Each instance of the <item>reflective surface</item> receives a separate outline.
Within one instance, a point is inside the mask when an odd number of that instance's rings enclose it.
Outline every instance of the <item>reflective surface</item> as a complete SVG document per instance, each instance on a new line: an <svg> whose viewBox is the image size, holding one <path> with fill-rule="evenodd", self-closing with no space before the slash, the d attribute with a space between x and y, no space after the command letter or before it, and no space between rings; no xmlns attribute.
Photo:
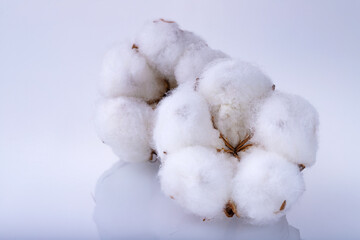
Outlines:
<svg viewBox="0 0 360 240"><path fill-rule="evenodd" d="M96 205L94 212L94 219L97 225L100 235L102 239L197 239L253 239L298 240L301 238L298 230L288 224L286 217L271 225L263 226L254 226L246 223L235 217L231 219L227 218L216 220L207 220L203 221L200 217L187 213L172 200L164 195L161 191L157 176L158 163L138 163L128 164L119 162L103 174L97 183L95 199Z"/></svg>

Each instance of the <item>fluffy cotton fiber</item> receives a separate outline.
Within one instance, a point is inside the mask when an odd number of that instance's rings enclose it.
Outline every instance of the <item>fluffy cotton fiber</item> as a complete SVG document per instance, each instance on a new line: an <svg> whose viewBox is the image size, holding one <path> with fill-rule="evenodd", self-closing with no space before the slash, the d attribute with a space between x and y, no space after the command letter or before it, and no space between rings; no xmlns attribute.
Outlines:
<svg viewBox="0 0 360 240"><path fill-rule="evenodd" d="M181 205L193 213L203 217L212 218L223 214L223 209L230 197L231 189L231 182L234 172L234 162L226 155L222 153L218 153L213 149L198 146L194 147L188 147L167 156L160 169L159 174L162 191Z"/></svg>
<svg viewBox="0 0 360 240"><path fill-rule="evenodd" d="M250 122L252 120L254 104L258 101L272 92L272 81L257 68L248 63L237 61L230 59L216 61L208 66L200 78L198 88L200 92L210 104L217 128L226 136L234 146L248 133Z"/></svg>
<svg viewBox="0 0 360 240"><path fill-rule="evenodd" d="M139 47L139 51L147 58L150 64L154 67L169 80L171 88L175 87L177 85L174 74L175 67L186 48L190 44L198 43L201 44L202 40L191 32L181 30L178 25L174 22L162 20L155 20L155 21L147 23L137 36L134 43Z"/></svg>
<svg viewBox="0 0 360 240"><path fill-rule="evenodd" d="M146 101L154 100L159 98L164 94L166 86L163 79L149 66L145 58L139 54L138 50L132 47L132 44L128 43L123 43L109 51L104 58L100 84L99 85L101 94L105 97L117 97L121 96L142 98Z"/></svg>
<svg viewBox="0 0 360 240"><path fill-rule="evenodd" d="M178 84L180 84L191 81L191 82L195 82L196 78L200 77L201 74L207 65L213 61L220 58L227 58L227 55L220 51L214 50L210 48L204 44L191 44L186 50L180 59L178 63L175 68L175 76Z"/></svg>
<svg viewBox="0 0 360 240"><path fill-rule="evenodd" d="M247 153L244 153L238 167L236 175L233 181L233 191L232 198L236 205L238 213L242 216L248 218L250 222L259 224L268 223L279 219L288 210L304 191L304 181L297 165L289 162L285 159L277 154L254 148ZM286 205L283 204L286 199ZM279 209L283 207L281 211Z"/></svg>
<svg viewBox="0 0 360 240"><path fill-rule="evenodd" d="M206 146L216 148L222 146L222 142L219 138L219 132L213 128L208 105L201 95L193 90L193 85L187 84L177 88L174 92L160 103L156 112L156 121L154 131L154 141L158 155L162 158L165 153L172 153L182 148L197 145Z"/></svg>
<svg viewBox="0 0 360 240"><path fill-rule="evenodd" d="M130 162L137 162L149 160L151 152L150 144L151 138L151 131L153 123L153 109L145 103L137 99L120 97L120 98L102 100L98 105L95 121L98 134L104 143L110 146L116 155L119 156L120 160Z"/></svg>
<svg viewBox="0 0 360 240"><path fill-rule="evenodd" d="M316 153L318 145L317 141L318 123L318 115L313 106L304 99L299 96L276 92L264 102L260 110L255 124L255 132L253 140L266 148L267 150L276 152L292 162L305 165L307 167L313 165L316 159Z"/></svg>

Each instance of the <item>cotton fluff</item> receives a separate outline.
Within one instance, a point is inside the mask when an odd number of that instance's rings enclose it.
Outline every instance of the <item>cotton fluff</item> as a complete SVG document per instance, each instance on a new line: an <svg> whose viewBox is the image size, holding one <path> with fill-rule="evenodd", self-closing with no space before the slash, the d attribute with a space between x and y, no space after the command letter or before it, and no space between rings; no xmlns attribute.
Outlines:
<svg viewBox="0 0 360 240"><path fill-rule="evenodd" d="M128 43L124 43L110 50L106 55L103 62L103 67L99 86L101 94L105 97L117 97L121 96L142 98L146 101L158 99L166 92L164 80L160 78L158 74L149 66L145 58L141 56L136 48L132 48L132 45Z"/></svg>
<svg viewBox="0 0 360 240"><path fill-rule="evenodd" d="M284 215L287 209L292 206L304 191L304 181L297 165L289 162L279 155L259 149L254 148L247 153L244 153L238 166L238 169L233 181L233 191L232 198L236 205L238 213L242 216L249 219L250 222L257 224L262 224L277 220ZM282 204L284 209L280 211ZM283 204L286 199L286 205Z"/></svg>
<svg viewBox="0 0 360 240"><path fill-rule="evenodd" d="M177 85L174 74L175 67L180 57L184 52L187 46L195 43L202 44L203 41L197 36L190 32L181 30L177 23L163 20L158 20L147 23L135 38L135 44L139 47L139 51L148 59L149 63L167 78L170 84L170 87L173 88Z"/></svg>
<svg viewBox="0 0 360 240"><path fill-rule="evenodd" d="M239 141L243 139L249 130L254 112L254 107L259 100L272 92L272 81L257 68L248 63L229 59L215 61L208 66L200 78L198 88L200 93L206 98L210 105L213 116L217 127L229 140L232 145L237 145Z"/></svg>
<svg viewBox="0 0 360 240"><path fill-rule="evenodd" d="M177 152L168 155L162 164L159 173L161 187L163 192L182 206L197 215L208 218L212 218L223 214L223 209L230 197L231 191L231 182L234 172L234 159L225 154L215 152L217 150L198 146L181 149Z"/></svg>
<svg viewBox="0 0 360 240"><path fill-rule="evenodd" d="M121 160L131 162L137 162L149 160L151 151L150 145L151 137L151 132L153 117L153 109L145 103L137 99L118 97L120 98L108 99L104 99L98 104L95 122L98 134L104 143L110 146L114 152Z"/></svg>
<svg viewBox="0 0 360 240"><path fill-rule="evenodd" d="M203 44L191 44L186 50L180 59L178 63L175 68L175 76L178 83L179 84L190 81L195 82L196 78L200 77L201 74L207 65L216 59L223 58L228 58L227 55L220 51L211 49L207 45Z"/></svg>
<svg viewBox="0 0 360 240"><path fill-rule="evenodd" d="M219 131L215 130L212 124L208 105L202 96L193 90L193 85L189 84L180 86L170 95L161 102L156 111L156 117L154 131L154 141L157 152L160 157L163 158L165 154L172 153L182 148L192 146L198 145L216 148L218 147L222 147L223 143L219 138Z"/></svg>
<svg viewBox="0 0 360 240"><path fill-rule="evenodd" d="M261 107L256 121L255 122L255 132L253 140L266 148L267 150L276 152L292 162L305 165L307 167L313 165L316 160L316 153L318 146L317 140L318 124L319 124L317 112L311 104L299 96L277 92L270 96Z"/></svg>

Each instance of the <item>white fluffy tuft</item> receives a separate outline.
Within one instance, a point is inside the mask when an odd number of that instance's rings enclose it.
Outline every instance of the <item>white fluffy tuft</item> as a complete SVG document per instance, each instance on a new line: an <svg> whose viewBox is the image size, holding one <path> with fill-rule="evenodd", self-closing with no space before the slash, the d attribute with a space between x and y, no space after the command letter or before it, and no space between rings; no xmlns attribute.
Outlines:
<svg viewBox="0 0 360 240"><path fill-rule="evenodd" d="M145 103L137 99L125 98L120 97L120 98L102 100L98 105L95 121L98 134L104 143L110 146L114 152L121 160L129 162L137 162L149 160L151 151L150 145L151 137L151 131L153 123L153 110Z"/></svg>
<svg viewBox="0 0 360 240"><path fill-rule="evenodd" d="M197 43L201 44L202 40L191 32L181 30L176 22L168 22L164 20L157 20L152 22L148 22L139 33L134 41L138 46L141 53L148 59L149 63L169 80L171 89L177 85L174 74L175 67L188 45L192 43Z"/></svg>
<svg viewBox="0 0 360 240"><path fill-rule="evenodd" d="M201 95L193 90L193 87L190 83L177 88L172 94L164 99L160 104L156 112L156 119L154 131L154 140L157 152L161 158L164 156L164 152L171 153L185 147L198 145L216 148L222 146L222 142L219 138L219 132L213 128L208 105Z"/></svg>
<svg viewBox="0 0 360 240"><path fill-rule="evenodd" d="M229 156L221 153L217 153L216 150L197 146L183 149L173 154L169 154L160 169L159 174L162 191L167 195L172 198L182 206L193 213L203 217L212 218L223 214L223 209L230 197L231 191L231 182L234 172L234 163Z"/></svg>
<svg viewBox="0 0 360 240"><path fill-rule="evenodd" d="M319 122L317 112L311 104L299 96L277 92L270 96L261 107L255 124L255 132L253 140L265 147L265 149L278 153L290 161L299 164L303 164L307 167L313 165L316 159L316 152L318 147L317 138L318 126Z"/></svg>
<svg viewBox="0 0 360 240"><path fill-rule="evenodd" d="M296 201L300 197L304 190L304 181L297 165L289 162L279 155L254 148L248 153L244 153L238 167L236 175L233 181L233 191L232 198L237 207L237 210L240 215L248 218L250 222L258 224L263 224L278 220ZM286 199L286 205L282 211L279 210Z"/></svg>
<svg viewBox="0 0 360 240"><path fill-rule="evenodd" d="M103 66L100 84L99 83L100 93L105 97L110 97L110 98L122 96L142 98L146 101L157 99L163 95L165 91L165 85L157 73L149 66L144 57L139 54L137 49L133 49L131 43L125 43L113 48L106 54L103 62Z"/></svg>
<svg viewBox="0 0 360 240"><path fill-rule="evenodd" d="M257 68L248 63L228 59L215 61L207 67L199 81L199 92L206 98L210 105L212 113L215 119L216 126L229 140L235 146L248 132L252 118L254 105L260 99L272 92L272 81Z"/></svg>
<svg viewBox="0 0 360 240"><path fill-rule="evenodd" d="M185 83L190 81L195 82L197 77L198 79L201 74L208 64L219 58L229 58L226 54L220 51L214 50L210 48L204 44L191 44L180 59L178 63L175 68L175 76L178 83L179 84Z"/></svg>

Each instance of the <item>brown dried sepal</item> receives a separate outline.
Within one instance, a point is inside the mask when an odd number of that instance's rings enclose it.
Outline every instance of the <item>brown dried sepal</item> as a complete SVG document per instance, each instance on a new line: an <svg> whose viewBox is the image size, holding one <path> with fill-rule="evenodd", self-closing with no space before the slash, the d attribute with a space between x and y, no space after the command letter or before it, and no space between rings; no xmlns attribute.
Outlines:
<svg viewBox="0 0 360 240"><path fill-rule="evenodd" d="M298 164L298 165L300 172L304 170L306 167L304 164Z"/></svg>
<svg viewBox="0 0 360 240"><path fill-rule="evenodd" d="M156 162L157 158L154 159L154 155L158 156L157 155L157 154L155 150L152 150L150 156L149 161L152 162Z"/></svg>
<svg viewBox="0 0 360 240"><path fill-rule="evenodd" d="M275 91L276 85L274 83L272 86L272 90Z"/></svg>
<svg viewBox="0 0 360 240"><path fill-rule="evenodd" d="M235 203L231 200L230 199L226 205L225 204L224 212L226 216L230 218L234 216L235 214L238 217L240 217L237 211L237 209Z"/></svg>
<svg viewBox="0 0 360 240"><path fill-rule="evenodd" d="M278 211L274 212L275 214L279 213L285 209L286 205L286 201L285 199L280 207L280 209Z"/></svg>
<svg viewBox="0 0 360 240"><path fill-rule="evenodd" d="M132 49L138 50L139 47L134 43L132 46Z"/></svg>

